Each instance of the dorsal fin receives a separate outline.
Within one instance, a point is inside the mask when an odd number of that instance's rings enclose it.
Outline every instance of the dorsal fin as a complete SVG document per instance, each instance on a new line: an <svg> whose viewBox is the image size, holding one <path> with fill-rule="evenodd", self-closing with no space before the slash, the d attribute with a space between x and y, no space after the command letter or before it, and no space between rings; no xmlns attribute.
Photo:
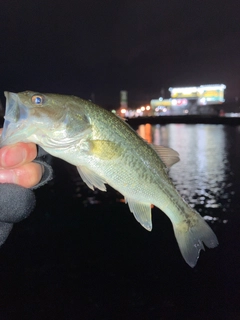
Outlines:
<svg viewBox="0 0 240 320"><path fill-rule="evenodd" d="M161 159L168 168L170 167L179 161L180 161L179 155L178 152L170 148L156 145L150 144L157 153Z"/></svg>

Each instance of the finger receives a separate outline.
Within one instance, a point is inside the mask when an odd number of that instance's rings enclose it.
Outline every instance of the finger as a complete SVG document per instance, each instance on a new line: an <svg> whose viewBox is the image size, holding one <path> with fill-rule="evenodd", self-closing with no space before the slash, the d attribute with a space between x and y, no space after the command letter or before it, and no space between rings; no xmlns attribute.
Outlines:
<svg viewBox="0 0 240 320"><path fill-rule="evenodd" d="M26 188L30 188L38 184L41 179L43 172L43 166L37 163L31 162L32 163L25 164L19 167L10 169L3 169L5 168L0 169L0 183L12 183L17 184Z"/></svg>
<svg viewBox="0 0 240 320"><path fill-rule="evenodd" d="M31 162L33 160L34 160L37 155L37 149L35 144L33 143L22 143L22 142L14 145L8 146L6 146L0 149L0 166L4 168L13 168L20 165Z"/></svg>

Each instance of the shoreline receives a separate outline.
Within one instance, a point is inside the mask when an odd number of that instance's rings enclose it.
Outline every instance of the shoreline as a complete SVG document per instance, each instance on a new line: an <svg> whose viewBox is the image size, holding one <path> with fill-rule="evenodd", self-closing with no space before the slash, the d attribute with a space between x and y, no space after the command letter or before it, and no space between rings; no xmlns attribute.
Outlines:
<svg viewBox="0 0 240 320"><path fill-rule="evenodd" d="M240 117L221 117L217 116L201 115L174 115L170 116L156 116L144 117L130 118L126 118L127 122L130 126L134 126L142 124L150 123L151 124L169 124L173 123L178 124L215 124L234 125L232 126L240 125Z"/></svg>

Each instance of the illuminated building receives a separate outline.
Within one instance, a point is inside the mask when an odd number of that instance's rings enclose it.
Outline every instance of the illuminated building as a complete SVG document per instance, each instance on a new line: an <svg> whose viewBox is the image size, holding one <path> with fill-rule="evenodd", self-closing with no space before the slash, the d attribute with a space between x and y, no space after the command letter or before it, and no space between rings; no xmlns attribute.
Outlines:
<svg viewBox="0 0 240 320"><path fill-rule="evenodd" d="M169 90L171 94L171 98L174 99L180 99L185 98L189 100L196 100L198 101L198 105L215 104L222 103L225 101L224 98L224 91L227 87L223 84L214 84L212 85L202 85L198 87L184 87L174 88L170 87Z"/></svg>
<svg viewBox="0 0 240 320"><path fill-rule="evenodd" d="M216 109L214 109L213 105L217 105L224 102L224 91L227 87L223 84L213 84L209 85L205 85L188 87L170 87L169 90L171 95L171 99L164 99L160 98L151 100L151 106L155 111L155 115L176 114L211 114L216 113Z"/></svg>

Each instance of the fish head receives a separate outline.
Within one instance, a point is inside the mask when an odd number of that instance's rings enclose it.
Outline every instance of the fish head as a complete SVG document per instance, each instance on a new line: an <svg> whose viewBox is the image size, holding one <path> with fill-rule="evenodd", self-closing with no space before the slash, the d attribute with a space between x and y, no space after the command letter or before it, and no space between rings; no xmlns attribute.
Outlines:
<svg viewBox="0 0 240 320"><path fill-rule="evenodd" d="M26 91L18 93L5 92L6 102L5 120L4 123L0 146L12 144L19 142L33 142L38 144L43 147L52 143L61 141L63 142L77 136L82 132L89 128L90 124L88 118L85 116L83 108L79 107L78 97L55 94L44 94L31 91Z"/></svg>

